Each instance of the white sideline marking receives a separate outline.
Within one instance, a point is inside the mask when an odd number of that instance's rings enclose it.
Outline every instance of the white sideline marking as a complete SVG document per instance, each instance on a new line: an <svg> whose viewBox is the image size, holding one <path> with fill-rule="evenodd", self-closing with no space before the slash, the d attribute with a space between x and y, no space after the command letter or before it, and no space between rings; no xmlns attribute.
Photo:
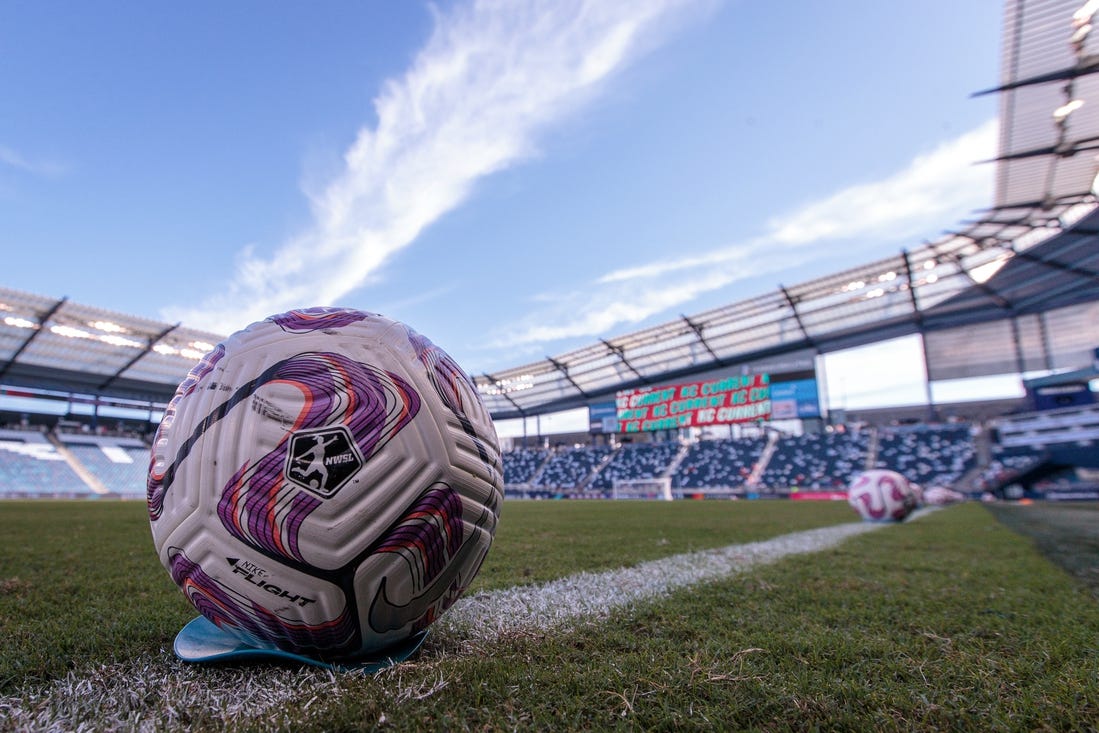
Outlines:
<svg viewBox="0 0 1099 733"><path fill-rule="evenodd" d="M481 593L461 599L436 623L437 631L448 636L475 642L485 642L523 632L571 627L574 622L604 617L616 610L634 603L651 600L688 586L718 579L791 555L820 551L837 545L849 537L887 526L873 523L852 523L793 533L762 541L672 556L610 571L581 573L534 586L523 586Z"/></svg>
<svg viewBox="0 0 1099 733"><path fill-rule="evenodd" d="M301 723L316 700L322 709L345 692L342 675L309 667L294 669L276 665L209 667L181 663L166 650L158 657L145 656L73 672L42 687L26 687L13 695L0 698L0 730L78 731L116 729L143 731L182 729L204 722L207 727L230 727L244 723L262 728L291 728ZM485 592L462 598L432 627L432 638L448 647L480 646L515 634L532 631L565 630L579 622L594 620L631 604L655 599L691 585L719 579L795 554L805 554L834 547L850 537L889 525L859 522L797 532L757 542L672 556L617 570L573 575L541 585ZM400 676L400 665L379 674Z"/></svg>

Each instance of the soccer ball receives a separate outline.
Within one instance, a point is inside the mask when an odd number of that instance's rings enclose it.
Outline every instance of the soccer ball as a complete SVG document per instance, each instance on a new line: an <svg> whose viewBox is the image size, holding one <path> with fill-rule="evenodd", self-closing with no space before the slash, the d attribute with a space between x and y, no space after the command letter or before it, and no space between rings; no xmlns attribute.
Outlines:
<svg viewBox="0 0 1099 733"><path fill-rule="evenodd" d="M931 506L941 506L963 501L966 499L965 495L957 491L944 486L932 486L923 492L922 497L924 503Z"/></svg>
<svg viewBox="0 0 1099 733"><path fill-rule="evenodd" d="M161 562L195 608L220 629L254 648L278 650L324 661L352 660L380 652L424 630L464 592L478 571L492 542L503 496L501 457L494 426L471 381L447 354L406 325L376 314L339 308L310 308L272 316L228 337L205 356L178 387L155 436L147 488L147 502L153 539Z"/></svg>
<svg viewBox="0 0 1099 733"><path fill-rule="evenodd" d="M918 502L916 495L908 481L900 474L894 471L881 469L875 469L862 472L853 479L848 490L848 502L864 520L887 521L903 521L916 507Z"/></svg>

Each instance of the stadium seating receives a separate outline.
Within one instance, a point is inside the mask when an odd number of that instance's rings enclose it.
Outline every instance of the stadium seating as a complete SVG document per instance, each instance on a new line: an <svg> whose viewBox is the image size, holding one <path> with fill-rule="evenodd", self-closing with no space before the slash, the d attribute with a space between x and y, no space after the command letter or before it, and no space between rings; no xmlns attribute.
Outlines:
<svg viewBox="0 0 1099 733"><path fill-rule="evenodd" d="M991 461L978 471L975 442L968 424L898 426L880 429L875 440L870 430L781 437L769 450L767 438L707 439L686 446L677 441L625 444L621 446L561 446L555 449L521 448L503 453L504 478L510 495L537 498L560 497L594 498L611 496L615 482L670 477L674 492L755 491L763 494L782 493L790 489L829 490L846 488L852 476L870 463L875 467L894 469L925 488L937 485L978 492L997 486L1048 458L1042 447L991 445ZM51 435L29 430L0 429L0 496L144 496L150 449L139 439L82 433ZM1056 477L1057 485L1078 485L1072 476Z"/></svg>
<svg viewBox="0 0 1099 733"><path fill-rule="evenodd" d="M581 447L558 448L532 483L536 486L552 490L573 491L585 488L593 473L613 450L607 446L579 446Z"/></svg>
<svg viewBox="0 0 1099 733"><path fill-rule="evenodd" d="M503 455L504 477L506 485L528 484L532 481L537 471L551 454L547 449L521 448L516 450L506 451Z"/></svg>
<svg viewBox="0 0 1099 733"><path fill-rule="evenodd" d="M1041 448L1029 446L1017 446L1005 447L998 445L994 445L990 462L981 471L975 482L975 488L982 491L997 487L1032 468L1045 459L1045 451Z"/></svg>
<svg viewBox="0 0 1099 733"><path fill-rule="evenodd" d="M1028 413L1006 417L997 421L996 426L1002 446L1009 447L1047 446L1061 444L1074 444L1099 441L1099 405L1088 405L1076 407Z"/></svg>
<svg viewBox="0 0 1099 733"><path fill-rule="evenodd" d="M616 481L645 479L649 479L663 476L681 449L681 444L677 442L655 442L651 443L629 443L622 446L599 472L590 485L593 489L611 489Z"/></svg>
<svg viewBox="0 0 1099 733"><path fill-rule="evenodd" d="M798 436L785 436L780 439L760 479L760 486L773 489L797 488L802 489L841 489L847 486L851 477L865 467L869 440L866 433L845 433L809 434Z"/></svg>
<svg viewBox="0 0 1099 733"><path fill-rule="evenodd" d="M701 440L691 446L673 474L673 489L735 488L743 486L750 474L766 443L765 438Z"/></svg>
<svg viewBox="0 0 1099 733"><path fill-rule="evenodd" d="M90 487L82 480L52 443L43 434L35 432L2 430L0 434L0 485L2 493L9 496L55 496L88 495L92 493Z"/></svg>
<svg viewBox="0 0 1099 733"><path fill-rule="evenodd" d="M910 480L925 486L940 485L953 486L968 472L976 467L976 453L969 426L965 424L944 426L909 426L885 429L880 435L875 467L896 470Z"/></svg>
<svg viewBox="0 0 1099 733"><path fill-rule="evenodd" d="M144 496L151 451L139 441L113 438L100 438L89 436L73 436L61 435L61 441L74 457L107 491L121 495Z"/></svg>

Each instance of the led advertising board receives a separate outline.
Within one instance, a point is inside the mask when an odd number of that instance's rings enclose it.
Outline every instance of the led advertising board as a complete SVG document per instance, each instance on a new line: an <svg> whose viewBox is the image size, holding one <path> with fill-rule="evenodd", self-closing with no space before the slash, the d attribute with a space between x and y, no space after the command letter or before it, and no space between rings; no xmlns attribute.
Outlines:
<svg viewBox="0 0 1099 733"><path fill-rule="evenodd" d="M816 378L787 381L773 381L771 385L772 419L776 420L798 418L821 418L817 382Z"/></svg>
<svg viewBox="0 0 1099 733"><path fill-rule="evenodd" d="M704 381L657 387L648 387L616 392L618 431L624 433L684 428L765 420L771 417L770 381L768 373L721 377Z"/></svg>
<svg viewBox="0 0 1099 733"><path fill-rule="evenodd" d="M608 402L589 405L589 420L590 432L595 433L611 433L616 432L618 428L617 419L617 408L615 402Z"/></svg>

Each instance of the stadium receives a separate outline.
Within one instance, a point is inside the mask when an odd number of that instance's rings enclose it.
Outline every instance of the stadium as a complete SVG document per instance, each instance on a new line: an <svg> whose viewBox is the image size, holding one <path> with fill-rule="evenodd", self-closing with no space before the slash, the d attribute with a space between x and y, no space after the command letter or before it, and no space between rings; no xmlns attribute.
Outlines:
<svg viewBox="0 0 1099 733"><path fill-rule="evenodd" d="M0 286L0 511L10 532L0 544L0 634L13 641L1 654L0 728L17 730L294 729L852 729L1095 730L1099 723L1097 508L1099 501L1099 63L1090 29L1099 4L1008 3L999 86L1000 129L994 201L933 241L919 242L889 257L497 372L467 375L496 425L519 426L502 440L504 515L494 547L470 592L439 620L419 655L371 675L343 674L283 663L194 666L170 658L171 637L193 613L155 562L144 514L154 436L180 383L227 336ZM837 410L824 398L824 356L903 337L918 337L927 377L926 401L916 406ZM897 526L856 522L846 499L852 479L871 469L893 469L924 490L927 506ZM935 401L933 384L1006 375L1018 379L1021 395L1008 399ZM541 419L565 412L582 415L588 430L543 433Z"/></svg>

